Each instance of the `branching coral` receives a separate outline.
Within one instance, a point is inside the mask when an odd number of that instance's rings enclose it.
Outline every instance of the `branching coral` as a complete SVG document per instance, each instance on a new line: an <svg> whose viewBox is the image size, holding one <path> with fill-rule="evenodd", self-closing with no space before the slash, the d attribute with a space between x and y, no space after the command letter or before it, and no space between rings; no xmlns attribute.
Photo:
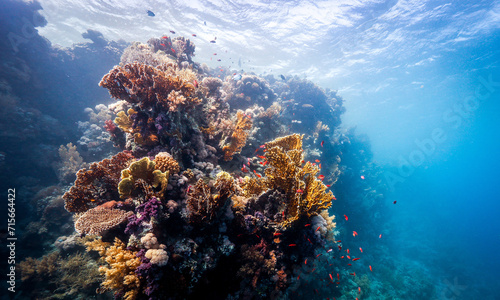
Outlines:
<svg viewBox="0 0 500 300"><path fill-rule="evenodd" d="M136 254L138 253L127 249L125 244L117 238L115 238L114 244L110 245L109 243L103 242L99 239L86 243L87 249L89 252L91 250L98 251L101 257L107 264L107 266L99 266L99 272L105 276L105 280L101 285L100 293L110 290L123 295L123 299L130 300L136 299L139 294L140 280L135 271L141 263L140 259Z"/></svg>
<svg viewBox="0 0 500 300"><path fill-rule="evenodd" d="M123 111L118 112L117 116L114 120L114 123L121 129L125 132L132 133L133 131L132 127L133 123L131 116L137 113L136 111L131 108L127 111L127 114Z"/></svg>
<svg viewBox="0 0 500 300"><path fill-rule="evenodd" d="M232 159L233 155L240 152L243 147L245 146L248 135L248 131L252 128L252 123L251 118L247 116L241 111L237 111L237 117L236 126L231 138L230 144L223 147L224 155L224 160L228 161Z"/></svg>
<svg viewBox="0 0 500 300"><path fill-rule="evenodd" d="M236 190L236 185L231 175L226 172L220 172L217 176L213 190L200 178L194 187L189 193L187 199L188 218L190 222L200 224L203 222L209 222L213 221L220 210L224 206L228 199Z"/></svg>
<svg viewBox="0 0 500 300"><path fill-rule="evenodd" d="M130 160L133 158L128 152L122 152L117 154L110 159L105 159L100 162L94 163L90 165L89 169L82 169L77 172L77 178L73 186L70 190L63 195L66 210L70 212L84 212L90 208L111 200L118 198L118 194L116 191L116 187L119 181L121 170L127 168Z"/></svg>
<svg viewBox="0 0 500 300"><path fill-rule="evenodd" d="M56 164L58 171L58 176L60 180L65 181L69 180L74 177L77 171L85 165L82 158L76 148L72 143L69 143L65 146L61 145L59 149L59 154L61 162Z"/></svg>
<svg viewBox="0 0 500 300"><path fill-rule="evenodd" d="M109 209L97 207L89 210L79 217L75 224L75 229L78 233L82 234L97 235L102 235L102 233L119 225L125 221L134 213L118 209Z"/></svg>
<svg viewBox="0 0 500 300"><path fill-rule="evenodd" d="M184 108L193 107L198 104L200 100L194 96L195 88L193 84L183 80L180 76L176 76L175 70L171 68L164 68L162 69L139 63L133 63L122 66L115 66L109 73L104 76L99 85L108 89L112 97L125 100L130 103L137 104L143 109L152 107L159 104L166 108L172 105L176 107L182 104ZM172 91L180 92L185 99L183 103L176 102L172 102L174 98L168 98Z"/></svg>

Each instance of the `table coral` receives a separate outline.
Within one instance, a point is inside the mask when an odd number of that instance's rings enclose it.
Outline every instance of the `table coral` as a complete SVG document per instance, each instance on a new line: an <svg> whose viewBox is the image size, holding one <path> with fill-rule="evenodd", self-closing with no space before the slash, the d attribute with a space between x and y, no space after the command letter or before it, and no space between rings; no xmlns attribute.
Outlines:
<svg viewBox="0 0 500 300"><path fill-rule="evenodd" d="M133 213L118 209L109 209L99 207L90 209L83 214L78 219L75 223L75 229L78 233L82 234L95 235L102 235L106 231L115 227L126 221Z"/></svg>
<svg viewBox="0 0 500 300"><path fill-rule="evenodd" d="M252 128L252 120L246 115L241 111L237 111L237 117L235 129L232 134L231 139L229 144L223 147L224 155L224 160L228 161L232 159L233 155L240 152L243 147L245 146L248 135L248 131Z"/></svg>
<svg viewBox="0 0 500 300"><path fill-rule="evenodd" d="M105 159L96 163L92 163L88 169L82 169L77 172L77 178L72 187L63 196L65 203L65 209L70 212L83 212L104 202L118 198L118 194L116 188L120 178L120 174L121 170L127 168L130 160L133 158L132 155L126 152L120 152L109 159Z"/></svg>

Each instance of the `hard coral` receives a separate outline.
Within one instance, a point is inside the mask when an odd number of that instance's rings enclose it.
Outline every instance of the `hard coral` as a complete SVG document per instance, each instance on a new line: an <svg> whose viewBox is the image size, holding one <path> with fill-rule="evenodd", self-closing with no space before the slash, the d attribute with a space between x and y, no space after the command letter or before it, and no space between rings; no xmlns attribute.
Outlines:
<svg viewBox="0 0 500 300"><path fill-rule="evenodd" d="M110 159L105 159L100 162L94 163L90 165L89 169L82 169L77 172L77 178L70 190L63 195L66 210L70 212L83 212L106 201L118 198L116 191L116 187L119 181L121 170L127 168L130 160L133 158L132 155L126 152L122 152L115 155Z"/></svg>
<svg viewBox="0 0 500 300"><path fill-rule="evenodd" d="M75 229L78 233L82 234L97 235L101 235L102 233L119 225L128 219L133 213L118 209L109 209L98 207L89 210L79 217L79 218L75 223Z"/></svg>
<svg viewBox="0 0 500 300"><path fill-rule="evenodd" d="M136 186L142 187L143 184L149 184L156 188L161 185L161 191L158 193L162 194L168 183L169 172L162 172L159 170L155 170L155 163L147 157L141 158L141 160L131 163L129 168L121 171L121 180L118 185L118 190L121 198L125 198L130 196L137 192Z"/></svg>
<svg viewBox="0 0 500 300"><path fill-rule="evenodd" d="M177 174L180 170L179 164L177 162L168 152L159 152L155 157L154 161L155 165L155 169L165 172L168 171L170 175L171 174Z"/></svg>
<svg viewBox="0 0 500 300"><path fill-rule="evenodd" d="M241 111L237 111L237 117L236 126L231 138L230 144L223 147L224 155L224 160L228 161L232 159L233 155L240 152L243 147L245 146L248 135L248 131L252 128L252 122L250 118Z"/></svg>

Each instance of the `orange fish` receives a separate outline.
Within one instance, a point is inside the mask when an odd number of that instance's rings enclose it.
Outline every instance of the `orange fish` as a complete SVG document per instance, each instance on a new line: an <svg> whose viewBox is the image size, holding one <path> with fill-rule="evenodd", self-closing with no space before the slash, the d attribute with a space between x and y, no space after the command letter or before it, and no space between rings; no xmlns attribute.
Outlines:
<svg viewBox="0 0 500 300"><path fill-rule="evenodd" d="M332 200L334 200L334 201L338 199L334 196L332 196ZM328 187L328 186L327 185L327 187Z"/></svg>
<svg viewBox="0 0 500 300"><path fill-rule="evenodd" d="M330 279L333 281L333 278L331 274L329 274Z"/></svg>
<svg viewBox="0 0 500 300"><path fill-rule="evenodd" d="M173 53L177 53L176 52L172 47L171 50Z"/></svg>
<svg viewBox="0 0 500 300"><path fill-rule="evenodd" d="M353 231L353 235L354 237L358 235L359 234L355 231Z"/></svg>
<svg viewBox="0 0 500 300"><path fill-rule="evenodd" d="M304 263L307 264L307 258L306 258Z"/></svg>
<svg viewBox="0 0 500 300"><path fill-rule="evenodd" d="M348 221L348 216L344 214L345 220Z"/></svg>
<svg viewBox="0 0 500 300"><path fill-rule="evenodd" d="M261 178L261 175L256 173L256 176L259 178Z"/></svg>
<svg viewBox="0 0 500 300"><path fill-rule="evenodd" d="M295 247L297 245L295 244L290 244L287 246L291 247Z"/></svg>
<svg viewBox="0 0 500 300"><path fill-rule="evenodd" d="M320 170L322 168L321 164L320 162L319 166Z"/></svg>
<svg viewBox="0 0 500 300"><path fill-rule="evenodd" d="M349 259L351 259L351 257L349 255L345 256Z"/></svg>
<svg viewBox="0 0 500 300"><path fill-rule="evenodd" d="M361 288L359 286L358 288L358 294L362 293L361 292ZM357 299L357 298L356 297L356 299Z"/></svg>
<svg viewBox="0 0 500 300"><path fill-rule="evenodd" d="M314 161L318 163L321 161L317 159Z"/></svg>
<svg viewBox="0 0 500 300"><path fill-rule="evenodd" d="M325 177L324 175L319 175L318 178L318 180L319 178L322 182Z"/></svg>
<svg viewBox="0 0 500 300"><path fill-rule="evenodd" d="M350 250L348 248L347 250L347 254L350 254Z"/></svg>
<svg viewBox="0 0 500 300"><path fill-rule="evenodd" d="M358 258L354 258L352 261L356 261L360 259L359 256Z"/></svg>
<svg viewBox="0 0 500 300"><path fill-rule="evenodd" d="M379 237L380 239L382 236L382 234L380 234Z"/></svg>
<svg viewBox="0 0 500 300"><path fill-rule="evenodd" d="M321 227L322 226L318 226L318 227L315 231L315 232L319 230Z"/></svg>
<svg viewBox="0 0 500 300"><path fill-rule="evenodd" d="M311 224L305 224L305 227L311 226Z"/></svg>
<svg viewBox="0 0 500 300"><path fill-rule="evenodd" d="M279 236L283 234L279 232L278 232L277 232L272 235L274 236Z"/></svg>
<svg viewBox="0 0 500 300"><path fill-rule="evenodd" d="M361 175L360 177L363 181L365 178L365 176Z"/></svg>
<svg viewBox="0 0 500 300"><path fill-rule="evenodd" d="M257 155L259 158L264 159L265 159L265 156Z"/></svg>
<svg viewBox="0 0 500 300"><path fill-rule="evenodd" d="M303 190L301 189L297 189L297 191L296 192L301 194L302 192L303 194Z"/></svg>
<svg viewBox="0 0 500 300"><path fill-rule="evenodd" d="M370 266L369 264L369 268L371 272L373 272L371 264Z"/></svg>
<svg viewBox="0 0 500 300"><path fill-rule="evenodd" d="M359 248L361 253L363 253L363 251L361 247Z"/></svg>

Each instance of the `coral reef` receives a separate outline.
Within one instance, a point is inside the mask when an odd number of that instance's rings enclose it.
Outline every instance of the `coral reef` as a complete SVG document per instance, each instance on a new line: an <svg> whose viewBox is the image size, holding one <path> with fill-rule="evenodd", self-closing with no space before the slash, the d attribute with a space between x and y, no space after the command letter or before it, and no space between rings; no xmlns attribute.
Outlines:
<svg viewBox="0 0 500 300"><path fill-rule="evenodd" d="M224 155L224 160L228 161L232 159L233 155L240 152L245 145L248 136L248 132L252 126L252 122L249 116L245 115L242 111L238 111L236 116L237 118L234 131L231 136L231 139L229 144L223 147Z"/></svg>
<svg viewBox="0 0 500 300"><path fill-rule="evenodd" d="M97 235L101 235L105 232L119 225L128 219L134 213L125 211L118 209L111 209L96 207L97 208L90 209L81 215L75 223L75 230L80 234Z"/></svg>

